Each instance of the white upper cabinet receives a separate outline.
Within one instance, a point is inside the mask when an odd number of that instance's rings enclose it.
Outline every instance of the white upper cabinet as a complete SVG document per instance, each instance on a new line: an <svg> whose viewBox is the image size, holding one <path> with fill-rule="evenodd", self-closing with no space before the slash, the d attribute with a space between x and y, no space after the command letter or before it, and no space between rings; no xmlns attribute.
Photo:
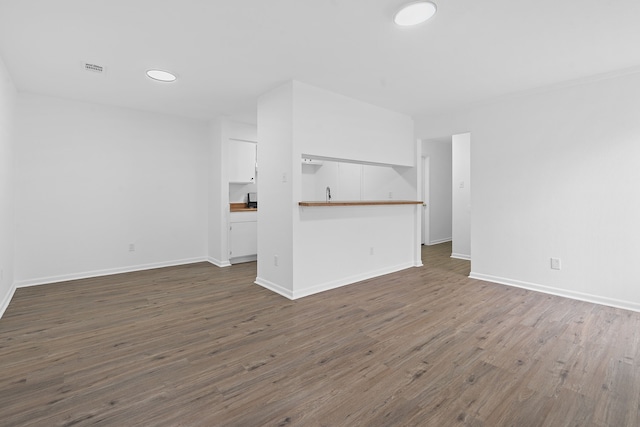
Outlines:
<svg viewBox="0 0 640 427"><path fill-rule="evenodd" d="M257 144L253 142L229 139L228 150L229 183L251 183L255 182L256 164L256 152Z"/></svg>

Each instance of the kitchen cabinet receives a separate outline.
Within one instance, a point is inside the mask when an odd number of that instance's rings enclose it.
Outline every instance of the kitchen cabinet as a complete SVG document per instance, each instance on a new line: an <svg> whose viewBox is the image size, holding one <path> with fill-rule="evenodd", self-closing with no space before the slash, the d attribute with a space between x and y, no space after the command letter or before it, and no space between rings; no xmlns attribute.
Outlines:
<svg viewBox="0 0 640 427"><path fill-rule="evenodd" d="M228 171L230 183L255 183L256 161L256 150L257 144L253 142L229 139L228 146Z"/></svg>
<svg viewBox="0 0 640 427"><path fill-rule="evenodd" d="M231 212L229 223L229 258L231 263L243 262L256 260L257 254L257 212Z"/></svg>

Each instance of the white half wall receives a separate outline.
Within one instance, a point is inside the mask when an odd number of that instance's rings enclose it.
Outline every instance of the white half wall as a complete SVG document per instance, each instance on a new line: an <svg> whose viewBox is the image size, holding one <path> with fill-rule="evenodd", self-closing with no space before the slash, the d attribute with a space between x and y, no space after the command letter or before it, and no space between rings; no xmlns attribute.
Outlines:
<svg viewBox="0 0 640 427"><path fill-rule="evenodd" d="M471 143L471 133L465 133L452 136L452 214L452 257L462 259L471 260L471 157L470 153Z"/></svg>
<svg viewBox="0 0 640 427"><path fill-rule="evenodd" d="M419 205L393 205L389 206L313 207L300 207L295 223L294 277L294 286L292 298L298 298L370 278L412 267L422 265L420 259L416 259L415 247L420 245L415 229L415 219L418 214Z"/></svg>
<svg viewBox="0 0 640 427"><path fill-rule="evenodd" d="M207 173L209 154L207 123L175 117L33 95L20 94L17 101L15 162L16 170L16 196L15 277L18 286L23 286L97 275L206 260L207 250Z"/></svg>
<svg viewBox="0 0 640 427"><path fill-rule="evenodd" d="M303 168L316 167L301 164L302 154L306 154L357 161L404 165L409 163L412 167L388 168L385 175L398 181L397 187L406 198L417 200L417 178L416 153L420 151L413 136L413 121L408 117L297 82L290 82L262 96L258 104L258 154L260 166L258 224L258 283L289 298L297 298L405 268L421 265L419 234L419 211L415 205L348 207L301 207L297 204L303 200ZM341 169L338 165L327 170L326 180L336 184L343 196L350 198L369 191L361 184L372 171L350 164ZM304 182L309 185L311 195L316 194L311 171L307 171ZM373 187L381 187L374 184L369 193L377 194ZM320 190L330 184L320 183ZM384 186L385 193L394 190ZM373 173L372 182L377 181Z"/></svg>
<svg viewBox="0 0 640 427"><path fill-rule="evenodd" d="M0 57L0 318L6 309L15 290L14 279L14 167L13 162L14 140L14 116L16 96L16 91L9 74L2 59Z"/></svg>
<svg viewBox="0 0 640 427"><path fill-rule="evenodd" d="M449 241L452 239L452 164L452 142L451 137L443 139L424 141L422 153L423 157L429 157L429 222L429 241L424 244L434 244Z"/></svg>

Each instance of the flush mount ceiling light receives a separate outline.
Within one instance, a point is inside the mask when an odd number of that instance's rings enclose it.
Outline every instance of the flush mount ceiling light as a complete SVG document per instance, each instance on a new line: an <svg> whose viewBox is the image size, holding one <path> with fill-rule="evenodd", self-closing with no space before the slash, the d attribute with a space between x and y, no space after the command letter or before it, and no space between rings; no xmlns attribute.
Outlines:
<svg viewBox="0 0 640 427"><path fill-rule="evenodd" d="M429 19L435 14L437 9L435 4L430 1L417 1L405 5L394 15L394 22L400 26L411 26L419 24Z"/></svg>
<svg viewBox="0 0 640 427"><path fill-rule="evenodd" d="M152 79L155 80L165 82L171 82L175 81L177 77L173 74L169 72L161 70L153 69L146 71L147 76Z"/></svg>

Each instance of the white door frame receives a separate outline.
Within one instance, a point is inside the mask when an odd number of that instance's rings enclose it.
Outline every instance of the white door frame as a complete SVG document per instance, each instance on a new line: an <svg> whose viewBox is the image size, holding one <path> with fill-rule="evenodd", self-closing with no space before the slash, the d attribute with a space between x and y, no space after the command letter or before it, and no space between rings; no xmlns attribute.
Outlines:
<svg viewBox="0 0 640 427"><path fill-rule="evenodd" d="M422 195L422 199L423 203L422 208L422 244L427 245L430 243L430 226L429 228L430 220L430 156L422 156L422 172L423 176Z"/></svg>

